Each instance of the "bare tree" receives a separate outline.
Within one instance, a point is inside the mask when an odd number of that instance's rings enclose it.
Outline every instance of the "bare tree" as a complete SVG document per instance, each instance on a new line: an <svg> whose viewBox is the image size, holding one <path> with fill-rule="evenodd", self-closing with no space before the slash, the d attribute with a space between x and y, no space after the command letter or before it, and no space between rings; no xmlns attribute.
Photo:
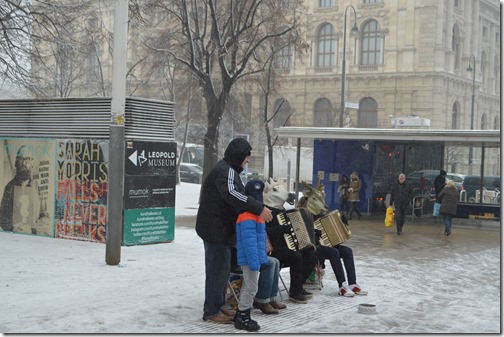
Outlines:
<svg viewBox="0 0 504 337"><path fill-rule="evenodd" d="M207 128L204 140L204 177L217 160L219 133L219 125L234 85L239 81L249 76L263 71L266 64L262 56L265 43L272 39L290 33L295 36L300 33L298 15L304 11L303 1L272 1L250 0L246 1L230 0L223 1L207 0L174 0L168 3L161 0L152 0L147 3L155 10L163 10L170 13L171 29L161 33L155 40L145 42L152 49L166 52L193 73L202 89L202 94L205 100L207 112Z"/></svg>
<svg viewBox="0 0 504 337"><path fill-rule="evenodd" d="M33 42L35 38L41 41L54 40L59 38L60 31L57 24L52 17L47 14L48 12L59 15L64 16L64 12L60 11L60 8L36 1L18 0L1 0L0 11L0 74L2 81L6 80L20 87L31 88L34 79L36 79L31 72L31 65L33 54ZM38 26L38 30L33 28Z"/></svg>

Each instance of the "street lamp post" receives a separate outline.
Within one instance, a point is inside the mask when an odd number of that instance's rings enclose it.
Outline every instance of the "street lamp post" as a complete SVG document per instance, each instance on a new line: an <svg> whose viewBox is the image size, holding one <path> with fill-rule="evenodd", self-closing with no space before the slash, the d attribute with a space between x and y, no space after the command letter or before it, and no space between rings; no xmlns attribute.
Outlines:
<svg viewBox="0 0 504 337"><path fill-rule="evenodd" d="M355 8L351 5L348 5L345 9L344 20L343 47L342 70L341 96L341 101L339 121L339 127L343 127L343 117L345 105L345 91L346 69L346 40L347 12L348 8L352 8L354 15L354 25L351 31L354 32L358 32L358 28L356 22L357 21Z"/></svg>
<svg viewBox="0 0 504 337"><path fill-rule="evenodd" d="M471 106L470 125L470 129L473 130L474 128L474 117L475 95L475 74L476 62L475 57L472 53L469 59L469 64L467 69L468 73L472 71L472 99ZM472 173L472 167L473 147L471 143L469 146L469 154L468 163L469 165L468 172L470 176ZM473 62L473 67L471 67L471 59Z"/></svg>

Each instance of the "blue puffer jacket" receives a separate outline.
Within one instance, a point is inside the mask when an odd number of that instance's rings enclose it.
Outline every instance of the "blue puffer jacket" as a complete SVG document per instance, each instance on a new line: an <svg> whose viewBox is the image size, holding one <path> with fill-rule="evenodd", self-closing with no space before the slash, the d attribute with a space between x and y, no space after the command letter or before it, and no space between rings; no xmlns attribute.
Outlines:
<svg viewBox="0 0 504 337"><path fill-rule="evenodd" d="M265 224L261 217L249 212L243 212L238 217L236 225L236 237L237 259L237 264L240 266L247 266L251 270L259 270L261 264L267 264L266 243L266 235Z"/></svg>

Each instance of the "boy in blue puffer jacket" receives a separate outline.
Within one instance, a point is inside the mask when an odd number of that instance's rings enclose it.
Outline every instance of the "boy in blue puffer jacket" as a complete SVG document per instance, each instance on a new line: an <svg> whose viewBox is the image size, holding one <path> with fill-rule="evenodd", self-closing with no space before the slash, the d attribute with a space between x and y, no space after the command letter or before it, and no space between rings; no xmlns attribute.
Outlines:
<svg viewBox="0 0 504 337"><path fill-rule="evenodd" d="M261 265L268 264L266 249L266 235L265 224L261 217L250 212L244 211L238 217L236 225L236 236L237 264L241 267L243 274L243 285L240 294L237 313L234 318L234 324L236 329L251 331L256 331L260 329L258 323L250 318L250 313L258 287L259 274ZM257 180L250 180L245 187L245 194L252 197L258 201L262 202L263 198L264 182Z"/></svg>

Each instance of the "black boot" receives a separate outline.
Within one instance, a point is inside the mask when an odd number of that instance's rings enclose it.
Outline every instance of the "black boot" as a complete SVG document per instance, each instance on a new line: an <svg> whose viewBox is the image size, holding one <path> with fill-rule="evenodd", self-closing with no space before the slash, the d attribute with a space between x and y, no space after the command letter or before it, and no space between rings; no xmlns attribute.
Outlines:
<svg viewBox="0 0 504 337"><path fill-rule="evenodd" d="M238 310L234 318L234 325L236 329L244 330L249 331L257 331L261 328L260 327L257 322L251 319L250 314L251 310L250 308L244 311L242 311Z"/></svg>

